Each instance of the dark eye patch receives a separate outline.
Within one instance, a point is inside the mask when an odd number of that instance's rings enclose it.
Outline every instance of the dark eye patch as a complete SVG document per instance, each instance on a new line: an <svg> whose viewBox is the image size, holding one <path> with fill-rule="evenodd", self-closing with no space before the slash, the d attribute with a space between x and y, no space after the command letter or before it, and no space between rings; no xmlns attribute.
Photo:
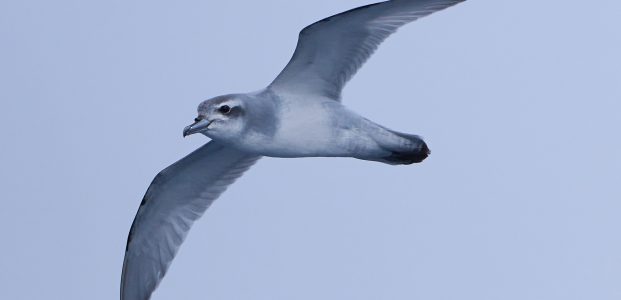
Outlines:
<svg viewBox="0 0 621 300"><path fill-rule="evenodd" d="M231 110L230 106L226 105L225 105L218 107L218 111L223 114L228 114Z"/></svg>

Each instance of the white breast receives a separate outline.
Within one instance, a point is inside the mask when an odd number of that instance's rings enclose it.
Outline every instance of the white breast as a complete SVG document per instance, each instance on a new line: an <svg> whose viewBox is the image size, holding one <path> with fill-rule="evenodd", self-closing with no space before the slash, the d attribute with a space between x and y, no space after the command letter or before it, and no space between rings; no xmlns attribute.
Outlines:
<svg viewBox="0 0 621 300"><path fill-rule="evenodd" d="M280 117L279 127L273 139L272 144L269 148L274 156L292 157L301 156L333 156L338 155L341 150L334 147L334 141L336 134L333 122L334 115L326 105L319 101L309 101L305 102L299 102L294 105L285 105L280 112L279 119Z"/></svg>

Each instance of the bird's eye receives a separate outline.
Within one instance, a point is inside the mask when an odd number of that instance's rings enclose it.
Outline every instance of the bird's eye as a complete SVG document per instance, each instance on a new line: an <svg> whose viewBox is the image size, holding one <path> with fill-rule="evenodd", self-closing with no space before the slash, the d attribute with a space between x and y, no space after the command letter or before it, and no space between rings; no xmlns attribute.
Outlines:
<svg viewBox="0 0 621 300"><path fill-rule="evenodd" d="M196 122L198 122L202 120L202 118L198 117L197 117L193 120Z"/></svg>
<svg viewBox="0 0 621 300"><path fill-rule="evenodd" d="M228 114L231 110L231 109L228 105L224 105L220 107L219 106L218 111L223 114Z"/></svg>

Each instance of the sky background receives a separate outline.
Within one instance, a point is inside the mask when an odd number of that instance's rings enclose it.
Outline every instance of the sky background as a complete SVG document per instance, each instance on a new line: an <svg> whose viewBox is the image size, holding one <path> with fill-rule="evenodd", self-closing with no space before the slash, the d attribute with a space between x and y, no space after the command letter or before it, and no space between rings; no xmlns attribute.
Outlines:
<svg viewBox="0 0 621 300"><path fill-rule="evenodd" d="M422 165L394 166L352 159L263 159L219 198L193 228L153 299L430 299L577 299L621 299L621 33L621 1L607 0L589 4L582 1L509 1L471 0L406 26L386 41L344 90L344 103L366 117L396 130L424 135L433 153ZM0 165L0 234L3 240L0 252L0 299L117 299L126 236L144 192L157 172L209 140L201 135L181 138L182 128L192 122L198 103L219 94L253 91L268 85L290 58L300 29L322 18L372 1L104 1L10 1L0 1Z"/></svg>

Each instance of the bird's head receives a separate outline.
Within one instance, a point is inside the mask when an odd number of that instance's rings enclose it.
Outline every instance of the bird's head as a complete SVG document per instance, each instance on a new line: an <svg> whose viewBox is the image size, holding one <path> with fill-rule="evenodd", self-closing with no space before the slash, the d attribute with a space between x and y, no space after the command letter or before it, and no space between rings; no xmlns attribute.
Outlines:
<svg viewBox="0 0 621 300"><path fill-rule="evenodd" d="M194 119L194 123L184 128L183 133L184 137L199 132L213 139L230 139L240 135L244 127L244 122L243 117L245 113L244 104L241 98L234 95L228 95L217 97L203 101L198 107L198 116Z"/></svg>

